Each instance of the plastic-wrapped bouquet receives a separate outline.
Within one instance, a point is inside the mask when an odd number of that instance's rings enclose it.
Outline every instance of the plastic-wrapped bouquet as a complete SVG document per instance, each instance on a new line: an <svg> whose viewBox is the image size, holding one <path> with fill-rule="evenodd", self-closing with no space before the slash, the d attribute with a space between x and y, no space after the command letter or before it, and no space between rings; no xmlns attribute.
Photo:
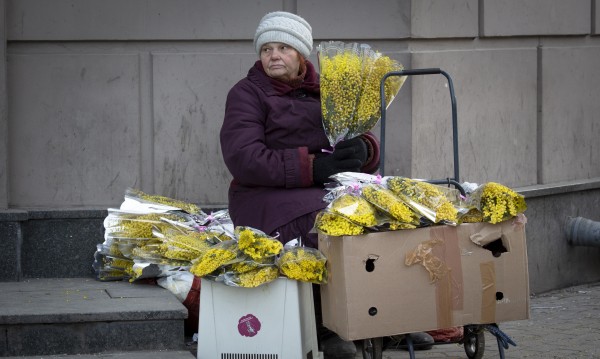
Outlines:
<svg viewBox="0 0 600 359"><path fill-rule="evenodd" d="M227 209L207 214L202 212L198 215L194 215L193 217L196 222L203 225L194 227L194 229L212 236L211 241L216 244L217 243L235 238L234 226Z"/></svg>
<svg viewBox="0 0 600 359"><path fill-rule="evenodd" d="M378 216L376 208L370 203L359 195L349 193L345 193L340 196L331 202L328 208L334 213L344 217L354 223L366 227L373 227L379 224Z"/></svg>
<svg viewBox="0 0 600 359"><path fill-rule="evenodd" d="M432 222L435 223L443 222L447 224L457 224L457 218L458 212L456 208L450 200L452 198L459 198L452 192L457 192L457 190L443 187L426 182L399 176L388 177L386 183L387 187L395 194L404 200L415 211Z"/></svg>
<svg viewBox="0 0 600 359"><path fill-rule="evenodd" d="M202 255L193 261L192 267L190 268L190 272L196 276L202 277L211 273L221 267L244 259L242 254L238 247L237 241L225 241L211 247L202 253Z"/></svg>
<svg viewBox="0 0 600 359"><path fill-rule="evenodd" d="M363 226L356 224L342 216L338 215L327 210L323 210L317 214L315 222L315 229L322 233L333 236L339 236L350 235L350 236L363 234L365 230Z"/></svg>
<svg viewBox="0 0 600 359"><path fill-rule="evenodd" d="M223 277L224 284L231 286L250 288L256 287L273 281L279 277L279 269L274 264L256 268L242 273L230 272L225 273Z"/></svg>
<svg viewBox="0 0 600 359"><path fill-rule="evenodd" d="M275 257L269 257L259 260L254 260L250 258L228 265L225 269L226 272L234 272L239 274L248 272L267 266L271 266L275 264Z"/></svg>
<svg viewBox="0 0 600 359"><path fill-rule="evenodd" d="M281 256L278 260L278 265L282 274L291 279L318 284L323 284L327 283L326 257L318 250L313 248L303 247L294 247L290 248L286 248Z"/></svg>
<svg viewBox="0 0 600 359"><path fill-rule="evenodd" d="M201 214L202 212L199 206L191 203L179 200L164 196L158 195L154 195L148 194L140 190L132 188L128 188L125 193L125 200L131 199L139 203L144 204L151 208L155 204L172 207L182 210L190 214Z"/></svg>
<svg viewBox="0 0 600 359"><path fill-rule="evenodd" d="M527 207L525 201L524 196L501 184L493 182L488 182L476 188L470 195L468 201L469 205L481 212L482 221L494 224L516 216L516 215L525 211Z"/></svg>
<svg viewBox="0 0 600 359"><path fill-rule="evenodd" d="M184 223L190 220L184 213L178 212L163 213L143 212L128 212L118 209L108 209L108 215L104 221L105 235L116 238L145 239L155 238L154 230L162 231L172 227L172 223Z"/></svg>
<svg viewBox="0 0 600 359"><path fill-rule="evenodd" d="M370 227L375 227L384 223L385 219L375 206L360 195L360 185L356 183L353 185L347 185L339 182L336 186L329 188L329 192L324 196L324 201L329 202L329 205L317 215L314 227L316 231L333 236L358 235L362 234Z"/></svg>
<svg viewBox="0 0 600 359"><path fill-rule="evenodd" d="M178 273L182 271L182 267L176 265L166 264L158 264L153 262L142 260L135 259L132 269L132 277L128 280L131 282L142 279L167 277L173 274Z"/></svg>
<svg viewBox="0 0 600 359"><path fill-rule="evenodd" d="M397 223L392 224L392 228L402 228L406 229L415 228L420 224L419 217L412 209L390 190L379 184L369 184L362 187L361 192L362 196L379 209L392 217ZM401 225L398 223L403 223L406 225Z"/></svg>
<svg viewBox="0 0 600 359"><path fill-rule="evenodd" d="M130 257L135 260L146 261L154 264L165 265L177 266L181 266L185 267L190 265L189 260L185 260L169 258L164 255L165 251L162 243L158 240L150 240L145 242L141 245L135 246L132 250Z"/></svg>
<svg viewBox="0 0 600 359"><path fill-rule="evenodd" d="M239 249L246 255L255 260L260 260L269 257L275 256L279 254L283 248L283 244L276 239L259 230L250 227L240 226L235 227L235 233L239 243Z"/></svg>
<svg viewBox="0 0 600 359"><path fill-rule="evenodd" d="M185 277L183 292L190 289L190 278L203 277L210 280L221 281L227 285L250 288L268 283L283 275L280 271L277 261L283 250L283 245L279 240L251 227L234 227L227 210L206 214L191 204L161 196L148 195L140 191L128 189L125 199L119 209L109 209L104 222L105 229L104 242L97 245L92 266L99 280L128 280L132 282L149 278L163 278L160 282L170 289L175 287L176 278ZM317 256L297 255L295 263L288 262L288 267L296 266L306 271L311 268L302 278L308 280L319 281L317 273L321 271L318 267ZM291 271L291 276L297 275L298 271Z"/></svg>
<svg viewBox="0 0 600 359"><path fill-rule="evenodd" d="M483 218L483 214L476 208L474 207L469 209L464 213L459 214L459 222L462 223L475 223L484 222Z"/></svg>
<svg viewBox="0 0 600 359"><path fill-rule="evenodd" d="M340 141L352 138L371 130L379 120L381 115L380 81L387 72L403 70L403 66L394 60L374 50L368 44L346 43L335 41L323 42L317 47L320 75L321 103L324 129L332 147ZM384 90L386 107L390 104L395 97L405 81L405 77L391 77L385 81Z"/></svg>
<svg viewBox="0 0 600 359"><path fill-rule="evenodd" d="M227 212L223 213L207 214L201 211L199 207L191 203L158 195L151 195L129 187L125 193L124 200L118 209L109 207L108 215L104 220L104 242L98 248L97 253L125 259L130 264L125 271L121 268L114 268L113 262L95 260L93 267L99 280L118 280L125 279L134 280L173 273L177 270L187 270L193 260L197 259L209 247L220 242L233 239L233 234L226 229L230 220Z"/></svg>
<svg viewBox="0 0 600 359"><path fill-rule="evenodd" d="M209 236L205 232L194 232L192 231L184 233L173 231L171 231L162 238L162 243L161 248L165 257L175 259L191 261L197 258L206 250L214 244L208 240Z"/></svg>
<svg viewBox="0 0 600 359"><path fill-rule="evenodd" d="M102 281L112 281L129 279L133 274L132 270L134 262L130 259L121 256L120 252L115 251L115 249L98 243L97 250L94 255L94 261L92 265L98 279Z"/></svg>

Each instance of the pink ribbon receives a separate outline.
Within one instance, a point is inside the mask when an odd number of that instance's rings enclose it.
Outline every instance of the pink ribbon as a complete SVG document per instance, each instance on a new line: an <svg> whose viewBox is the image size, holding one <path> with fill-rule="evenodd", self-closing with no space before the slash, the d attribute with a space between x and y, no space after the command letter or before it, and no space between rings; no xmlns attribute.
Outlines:
<svg viewBox="0 0 600 359"><path fill-rule="evenodd" d="M215 220L215 216L214 218L213 213L212 211L206 218L207 223L208 222L211 222Z"/></svg>
<svg viewBox="0 0 600 359"><path fill-rule="evenodd" d="M195 228L200 232L204 232L208 229L207 228L206 226L195 225L194 228Z"/></svg>
<svg viewBox="0 0 600 359"><path fill-rule="evenodd" d="M382 182L382 176L379 174L377 174L376 178L374 183L377 184L381 184Z"/></svg>

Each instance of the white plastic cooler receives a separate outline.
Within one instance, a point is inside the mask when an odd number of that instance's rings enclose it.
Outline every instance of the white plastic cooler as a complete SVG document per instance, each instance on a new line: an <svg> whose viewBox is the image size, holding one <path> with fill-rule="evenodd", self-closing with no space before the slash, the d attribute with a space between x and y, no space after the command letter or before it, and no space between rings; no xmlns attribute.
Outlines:
<svg viewBox="0 0 600 359"><path fill-rule="evenodd" d="M315 359L322 358L317 345L312 288L312 284L288 279L281 277L273 282L254 288L238 288L202 279L201 285L197 359Z"/></svg>

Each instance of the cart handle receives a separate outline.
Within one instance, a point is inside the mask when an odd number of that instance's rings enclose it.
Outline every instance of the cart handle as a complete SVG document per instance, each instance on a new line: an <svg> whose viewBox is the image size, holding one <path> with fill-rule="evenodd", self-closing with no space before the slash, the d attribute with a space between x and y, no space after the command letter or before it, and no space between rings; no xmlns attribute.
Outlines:
<svg viewBox="0 0 600 359"><path fill-rule="evenodd" d="M444 71L438 68L427 68L425 69L416 69L391 72L384 75L381 81L380 86L381 112L381 124L380 145L382 149L380 152L380 174L384 176L385 156L385 135L386 113L385 88L384 87L386 79L392 76L406 76L421 75L440 74L446 77L449 87L452 110L453 140L454 168L454 177L441 183L450 183L451 180L457 183L459 182L459 167L458 144L457 118L456 99L453 84L450 76Z"/></svg>

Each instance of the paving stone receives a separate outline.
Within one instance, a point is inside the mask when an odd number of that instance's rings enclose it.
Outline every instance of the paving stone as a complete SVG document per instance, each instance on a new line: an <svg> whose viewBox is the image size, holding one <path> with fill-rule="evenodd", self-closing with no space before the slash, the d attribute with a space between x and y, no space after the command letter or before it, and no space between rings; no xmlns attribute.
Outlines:
<svg viewBox="0 0 600 359"><path fill-rule="evenodd" d="M511 346L504 351L504 358L509 359L527 359L534 358L555 359L574 358L585 359L600 358L600 347L596 344L600 334L600 283L593 283L549 292L532 296L530 304L530 319L503 323L499 323L500 329L514 340L518 346ZM430 359L467 358L463 347L455 344L435 345L431 350L415 352L415 359ZM486 331L484 358L499 358L499 350L495 337ZM382 359L392 359L409 358L408 352L401 350L384 350ZM358 353L356 358L362 358L362 354Z"/></svg>

